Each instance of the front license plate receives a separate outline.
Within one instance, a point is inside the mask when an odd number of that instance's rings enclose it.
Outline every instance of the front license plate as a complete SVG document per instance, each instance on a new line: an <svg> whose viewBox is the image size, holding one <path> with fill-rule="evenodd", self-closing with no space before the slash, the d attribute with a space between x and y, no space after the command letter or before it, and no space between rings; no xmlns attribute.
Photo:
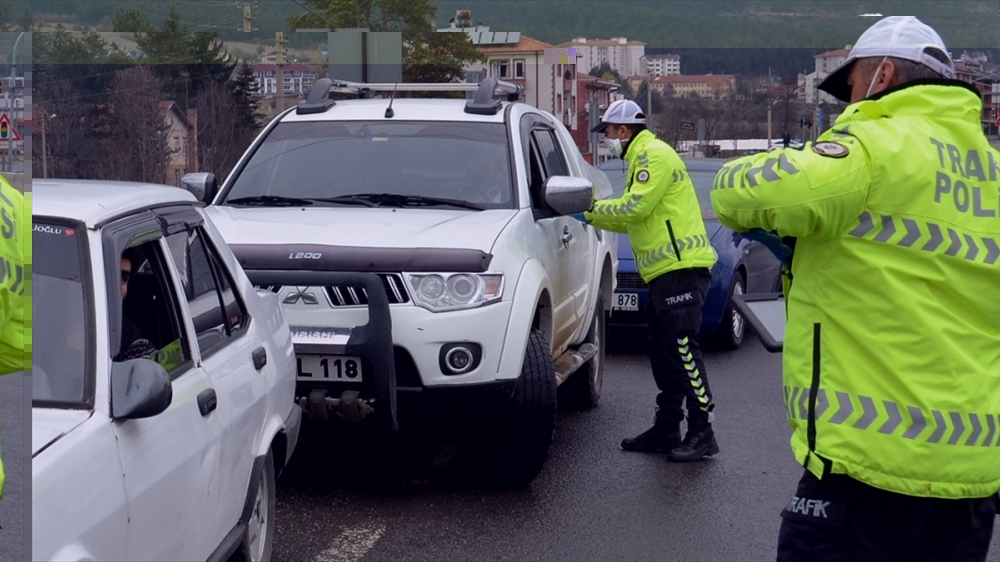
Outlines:
<svg viewBox="0 0 1000 562"><path fill-rule="evenodd" d="M334 355L297 355L297 381L314 381L360 383L363 375L362 362L359 357Z"/></svg>
<svg viewBox="0 0 1000 562"><path fill-rule="evenodd" d="M613 310L634 311L638 311L638 293L615 293L614 296Z"/></svg>

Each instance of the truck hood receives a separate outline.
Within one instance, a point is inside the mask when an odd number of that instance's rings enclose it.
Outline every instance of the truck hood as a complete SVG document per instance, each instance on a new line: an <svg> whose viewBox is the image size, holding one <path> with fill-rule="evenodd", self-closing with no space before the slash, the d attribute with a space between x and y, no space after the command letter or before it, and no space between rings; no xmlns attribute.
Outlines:
<svg viewBox="0 0 1000 562"><path fill-rule="evenodd" d="M392 209L345 207L316 207L250 208L219 206L209 206L206 210L228 244L261 245L326 244L339 246L366 247L475 249L489 254L501 231L516 215L517 211L512 209L499 209L479 211L427 209Z"/></svg>
<svg viewBox="0 0 1000 562"><path fill-rule="evenodd" d="M63 436L71 432L91 416L93 411L85 410L72 410L40 409L32 408L32 457Z"/></svg>

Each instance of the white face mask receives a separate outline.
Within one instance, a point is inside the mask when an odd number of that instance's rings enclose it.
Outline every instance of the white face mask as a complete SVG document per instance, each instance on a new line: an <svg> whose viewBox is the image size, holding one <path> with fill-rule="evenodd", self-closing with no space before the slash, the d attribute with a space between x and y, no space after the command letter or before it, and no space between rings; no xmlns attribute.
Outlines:
<svg viewBox="0 0 1000 562"><path fill-rule="evenodd" d="M611 152L616 158L620 158L623 152L623 147L620 139L614 138L616 139L604 139Z"/></svg>
<svg viewBox="0 0 1000 562"><path fill-rule="evenodd" d="M878 65L868 88L865 98L866 100L871 94L874 86L879 76L881 71L882 65L887 60L888 56L886 56Z"/></svg>

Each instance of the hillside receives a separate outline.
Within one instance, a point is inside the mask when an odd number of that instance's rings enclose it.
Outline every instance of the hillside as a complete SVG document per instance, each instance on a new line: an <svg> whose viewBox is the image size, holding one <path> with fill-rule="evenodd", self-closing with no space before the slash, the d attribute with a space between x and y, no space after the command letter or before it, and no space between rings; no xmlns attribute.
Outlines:
<svg viewBox="0 0 1000 562"><path fill-rule="evenodd" d="M619 35L645 42L648 53L671 52L681 54L683 73L773 73L788 77L800 71L811 71L813 54L852 43L875 18L858 17L862 13L912 14L938 29L956 56L966 49L1000 49L997 6L993 0L891 0L871 1L847 0L631 0L431 0L438 7L437 24L444 28L457 9L472 9L473 21L500 31L518 31L556 45L578 36L607 38ZM173 3L191 31L214 31L227 41L272 43L275 31L288 31L287 17L304 11L294 0L260 0L255 11L257 32L243 33L236 30L242 23L242 11L233 0L186 0ZM123 0L114 2L86 0L29 0L38 19L59 20L110 30L110 21L119 8L134 8L155 23L159 23L171 4L170 0ZM306 48L315 35L291 33L291 47ZM28 0L3 0L16 19Z"/></svg>

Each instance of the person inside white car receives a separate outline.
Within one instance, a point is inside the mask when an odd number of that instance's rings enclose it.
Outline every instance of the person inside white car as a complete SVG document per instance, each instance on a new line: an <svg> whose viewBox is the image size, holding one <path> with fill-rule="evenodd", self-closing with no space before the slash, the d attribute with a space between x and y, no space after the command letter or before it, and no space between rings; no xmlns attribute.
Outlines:
<svg viewBox="0 0 1000 562"><path fill-rule="evenodd" d="M147 358L158 350L148 339L144 338L141 328L123 311L121 330L121 345L119 349L119 354L112 360L117 362L144 357ZM129 283L134 270L142 263L142 257L139 248L129 248L124 251L121 258L121 292L123 302L127 296Z"/></svg>

